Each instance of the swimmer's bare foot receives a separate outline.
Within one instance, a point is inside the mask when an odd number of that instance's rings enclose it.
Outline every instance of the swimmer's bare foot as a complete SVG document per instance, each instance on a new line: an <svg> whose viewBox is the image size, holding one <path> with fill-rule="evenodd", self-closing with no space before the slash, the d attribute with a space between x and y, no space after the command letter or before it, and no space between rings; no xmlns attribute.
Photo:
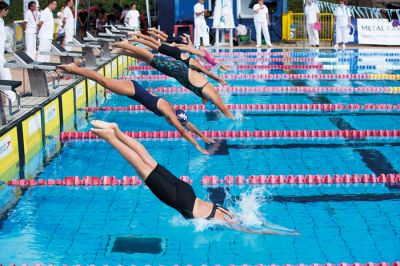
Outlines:
<svg viewBox="0 0 400 266"><path fill-rule="evenodd" d="M110 128L104 129L93 128L89 130L100 138L105 140L109 142L109 141L116 138L115 135L114 130Z"/></svg>
<svg viewBox="0 0 400 266"><path fill-rule="evenodd" d="M92 120L90 124L99 129L113 129L114 131L118 129L118 125L115 123L110 123L105 121L99 120Z"/></svg>
<svg viewBox="0 0 400 266"><path fill-rule="evenodd" d="M113 45L112 43L112 47L120 48L124 48L122 49L130 47L130 44L128 40L124 40L124 41L114 43Z"/></svg>
<svg viewBox="0 0 400 266"><path fill-rule="evenodd" d="M119 48L115 48L109 52L112 54L122 54L124 50L125 49Z"/></svg>
<svg viewBox="0 0 400 266"><path fill-rule="evenodd" d="M66 72L73 74L77 74L77 71L79 67L74 63L72 63L68 64L58 65L57 68L58 69L63 71Z"/></svg>

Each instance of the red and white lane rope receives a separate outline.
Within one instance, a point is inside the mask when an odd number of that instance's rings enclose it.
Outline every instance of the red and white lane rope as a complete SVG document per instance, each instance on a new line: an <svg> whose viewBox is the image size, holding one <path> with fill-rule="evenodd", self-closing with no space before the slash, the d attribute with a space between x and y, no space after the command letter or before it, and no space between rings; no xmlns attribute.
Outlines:
<svg viewBox="0 0 400 266"><path fill-rule="evenodd" d="M258 51L252 52L235 51L229 52L212 52L212 55L217 56L241 56L239 57L246 56L292 56L290 57L297 56L320 56L325 57L330 56L337 57L338 55L343 56L343 55L350 56L354 56L358 55L362 56L379 57L385 56L390 57L400 57L400 53L394 52L369 52L343 51L338 52L340 53L314 51L301 51L279 52Z"/></svg>
<svg viewBox="0 0 400 266"><path fill-rule="evenodd" d="M335 184L339 185L362 184L394 184L400 182L400 174L381 174L377 176L373 174L337 174L333 175L325 174L308 174L304 175L251 175L246 177L243 175L232 176L234 175L227 175L221 178L215 175L201 177L201 184L205 186L212 185L243 185L247 184L252 185L299 185L303 184L316 185L324 185ZM31 187L36 186L136 186L144 184L138 176L125 176L121 179L118 179L114 176L86 176L82 177L78 176L68 176L61 179L41 179L37 180L33 179L25 180L26 179L8 181L8 186L19 186L23 187L27 186ZM187 176L181 176L179 179L192 185L194 180Z"/></svg>
<svg viewBox="0 0 400 266"><path fill-rule="evenodd" d="M303 111L308 112L322 111L320 112L343 111L356 112L360 111L367 112L391 112L400 110L400 104L395 105L391 104L367 104L363 105L357 104L227 104L227 107L231 110L251 111L268 112L299 112ZM92 107L84 108L88 112L111 111L124 111L145 112L149 112L143 105L130 105L128 106L114 106ZM175 105L175 108L181 110L199 112L208 110L203 104L192 104L190 105Z"/></svg>
<svg viewBox="0 0 400 266"><path fill-rule="evenodd" d="M227 80L287 80L303 80L307 79L326 80L343 80L341 79L350 80L400 80L400 74L311 74L307 73L305 74L226 74L220 75L221 78ZM125 76L121 79L130 80L165 80L169 78L168 76L160 74L161 75L135 75Z"/></svg>
<svg viewBox="0 0 400 266"><path fill-rule="evenodd" d="M204 131L202 132L205 136L217 139L264 139L268 138L281 139L307 139L330 138L358 139L375 138L387 138L398 139L400 136L400 130L256 130L252 131L248 130L243 130L235 131L229 130L225 131L219 130L217 131ZM138 131L134 132L125 132L128 136L139 139L150 140L158 140L162 139L169 140L173 140L182 139L182 137L178 131ZM62 132L60 135L61 142L65 142L71 140L84 140L99 139L94 133L88 132Z"/></svg>
<svg viewBox="0 0 400 266"><path fill-rule="evenodd" d="M217 91L222 92L226 92L246 94L255 93L271 93L290 94L294 93L299 94L330 93L351 94L400 94L400 87L347 87L339 86L335 87L317 86L250 86L238 86L232 87L226 86L220 87L215 87ZM193 93L184 87L158 87L156 88L148 88L149 91L155 93Z"/></svg>
<svg viewBox="0 0 400 266"><path fill-rule="evenodd" d="M270 70L274 69L289 70L306 70L310 69L325 70L351 70L349 69L358 70L400 70L400 65L389 65L391 64L383 65L360 65L354 66L346 64L334 64L330 65L326 64L325 65L321 64L313 64L311 65L230 65L232 70L244 70L257 69ZM142 66L141 64L137 66L130 66L128 70L135 71L150 71L155 69L150 66L146 65ZM214 68L208 65L204 67L210 70Z"/></svg>

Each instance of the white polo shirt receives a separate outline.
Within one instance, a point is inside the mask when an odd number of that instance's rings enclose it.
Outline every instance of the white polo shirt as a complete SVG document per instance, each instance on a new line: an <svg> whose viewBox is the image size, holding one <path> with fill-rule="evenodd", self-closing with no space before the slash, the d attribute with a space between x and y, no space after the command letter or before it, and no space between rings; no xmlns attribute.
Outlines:
<svg viewBox="0 0 400 266"><path fill-rule="evenodd" d="M28 9L25 13L24 16L24 22L26 22L26 26L25 33L37 33L37 19L32 11Z"/></svg>
<svg viewBox="0 0 400 266"><path fill-rule="evenodd" d="M129 10L126 16L128 25L133 28L135 29L139 29L139 20L140 14L138 10Z"/></svg>
<svg viewBox="0 0 400 266"><path fill-rule="evenodd" d="M1 62L4 61L4 52L5 48L6 34L5 29L4 22L3 18L0 18L0 64L5 62Z"/></svg>
<svg viewBox="0 0 400 266"><path fill-rule="evenodd" d="M310 5L306 4L304 12L306 16L306 23L309 24L313 24L317 22L318 21L317 16L320 12L319 8L313 3Z"/></svg>
<svg viewBox="0 0 400 266"><path fill-rule="evenodd" d="M348 26L349 19L351 16L351 14L349 8L341 5L337 7L334 13L334 14L336 18L336 25L339 27L344 27Z"/></svg>
<svg viewBox="0 0 400 266"><path fill-rule="evenodd" d="M205 21L204 13L203 13L199 16L196 15L196 13L203 12L205 9L203 4L197 3L194 7L194 18L195 22L198 21Z"/></svg>
<svg viewBox="0 0 400 266"><path fill-rule="evenodd" d="M65 17L65 23L64 30L67 32L73 32L74 30L74 17L71 9L67 6L68 7L65 7L63 14L63 20Z"/></svg>
<svg viewBox="0 0 400 266"><path fill-rule="evenodd" d="M54 27L54 21L53 14L48 7L41 12L40 20L38 20L43 22L43 23L39 31L38 37L42 39L53 39Z"/></svg>
<svg viewBox="0 0 400 266"><path fill-rule="evenodd" d="M267 19L268 9L266 5L263 5L263 8L258 11L258 13L256 13L256 9L257 11L260 7L260 5L259 4L255 4L253 7L254 15L254 22L257 23L266 23L267 21Z"/></svg>

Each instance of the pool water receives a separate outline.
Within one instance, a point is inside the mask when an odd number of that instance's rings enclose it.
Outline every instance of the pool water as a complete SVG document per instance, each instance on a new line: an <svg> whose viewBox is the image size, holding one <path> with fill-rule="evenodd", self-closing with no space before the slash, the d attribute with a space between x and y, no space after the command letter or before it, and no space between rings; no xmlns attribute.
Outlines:
<svg viewBox="0 0 400 266"><path fill-rule="evenodd" d="M320 139L218 140L214 147L202 145L217 151L211 156L203 156L188 142L180 140L159 140L142 142L157 161L178 176L186 175L193 179L193 187L198 196L237 210L242 206L247 208L241 214L251 217L257 212L271 223L297 230L300 236L255 235L236 231L211 224L185 221L176 211L164 205L144 186L132 187L36 187L22 190L12 187L3 187L0 195L23 193L15 204L11 207L0 223L0 263L87 264L149 264L153 265L194 264L257 264L369 262L394 261L400 259L400 190L394 186L376 185L350 185L222 186L203 186L200 179L205 175L238 175L355 174L397 174L400 169L400 144L397 139L380 138L364 140ZM189 120L202 130L277 130L400 129L400 112L373 112L369 113L357 112L243 112L243 121L230 121L216 112L188 112ZM71 141L64 144L59 154L47 164L37 178L62 178L66 176L128 176L137 175L131 166L109 145L102 141ZM244 94L223 92L222 97L226 103L386 103L399 104L400 95L381 94L298 94L248 93ZM166 121L147 112L110 112L94 112L89 118L117 122L123 131L158 130L174 130ZM230 86L398 86L398 81L327 81L311 80L295 81L229 80ZM375 56L381 58L377 64L391 64L392 55L374 55L355 50L341 54L321 50L321 58L339 58L354 52L360 60L351 62L352 66L370 65ZM175 104L200 104L199 99L193 94L159 94ZM399 74L398 70L357 70L354 66L351 72L318 70L290 70L290 73L390 73ZM110 94L102 105L123 106L137 104L126 98ZM177 82L169 79L165 81L141 82L146 87L180 87ZM239 73L288 73L281 70L267 70L251 69ZM77 131L89 131L89 119L79 122ZM154 71L132 71L129 75L158 73ZM228 64L255 64L252 62L228 62ZM350 64L344 60L337 64Z"/></svg>

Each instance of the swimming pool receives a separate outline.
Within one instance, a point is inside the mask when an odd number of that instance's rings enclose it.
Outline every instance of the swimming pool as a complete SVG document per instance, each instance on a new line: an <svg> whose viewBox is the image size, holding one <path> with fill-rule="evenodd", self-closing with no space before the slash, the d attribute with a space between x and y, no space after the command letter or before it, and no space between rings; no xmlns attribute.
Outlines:
<svg viewBox="0 0 400 266"><path fill-rule="evenodd" d="M193 264L294 264L397 261L400 257L399 187L382 184L312 185L201 185L202 176L249 175L348 174L398 174L400 162L398 138L380 138L354 139L330 138L254 139L219 139L213 156L203 156L191 145L181 140L144 140L143 143L156 160L178 176L189 176L198 195L233 208L246 207L242 213L251 218L254 212L260 212L271 223L298 230L301 236L283 236L255 235L238 232L216 226L187 222L174 210L163 205L144 186L82 187L35 187L24 189L8 186L2 190L0 200L10 194L22 193L18 202L12 206L0 225L0 263L87 264L150 264L154 265ZM368 112L360 111L299 111L293 112L281 111L251 110L242 112L244 119L240 122L229 121L215 112L188 112L190 120L202 130L334 130L400 129L400 112L396 110ZM100 141L67 141L58 156L47 163L37 178L54 179L69 176L115 176L120 178L137 174L108 144ZM235 69L226 74L284 74L345 74L400 74L394 67L396 55L382 49L375 54L355 50L341 54L322 50L320 56L314 52L305 50L287 58L313 58L315 63L324 65L335 64L325 58L339 58L339 64L352 66L350 71L341 69ZM328 92L314 94L294 93L262 93L221 92L224 102L234 104L372 104L399 104L400 95L388 93L334 93ZM164 120L146 112L133 112L102 111L89 114L91 118L77 122L77 131L89 131L89 119L102 119L118 123L123 131L169 131L174 130ZM398 87L398 81L391 80L304 80L228 80L231 87L243 86ZM200 104L199 99L192 93L159 93L174 104ZM126 98L108 94L102 106L123 106L136 104ZM177 83L169 80L142 81L144 85L151 87L179 87ZM235 65L266 65L265 62L227 61ZM134 71L128 75L142 75L159 74L154 71ZM285 62L286 65L307 65L309 62ZM375 69L363 69L362 65L374 65ZM281 54L269 54L273 58L282 58ZM267 63L271 65L283 65L278 61Z"/></svg>

